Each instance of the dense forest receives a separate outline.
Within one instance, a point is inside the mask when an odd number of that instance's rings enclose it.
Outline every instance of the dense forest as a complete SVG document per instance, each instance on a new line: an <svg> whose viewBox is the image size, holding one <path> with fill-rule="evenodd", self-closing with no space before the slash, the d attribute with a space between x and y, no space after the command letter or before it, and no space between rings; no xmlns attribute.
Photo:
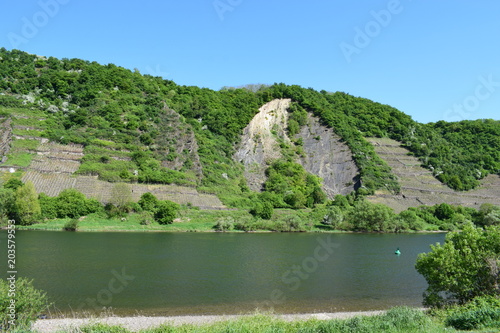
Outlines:
<svg viewBox="0 0 500 333"><path fill-rule="evenodd" d="M176 184L194 187L203 192L217 194L228 206L249 207L256 197L246 186L242 165L234 161L232 157L243 130L257 113L260 106L276 98L290 98L293 102L287 131L293 135L304 123L304 115L310 112L319 118L324 125L333 129L351 149L361 180L356 195L368 195L381 188L397 194L401 189L388 165L377 154L365 137L388 137L401 142L443 183L455 190L469 190L478 186L479 180L490 174L500 174L500 122L496 120L483 120L421 124L395 108L340 92L335 93L282 84L252 86L236 88L225 87L218 91L205 88L177 85L172 81L139 73L111 64L105 65L78 59L59 59L34 55L19 51L0 48L0 118L7 119L14 114L30 114L32 118L15 117L14 122L27 128L14 130L14 134L45 138L64 144L82 144L85 153L77 173L83 175L98 175L100 179L112 182L125 182L155 184ZM269 178L263 190L267 195L260 195L261 201L271 201L274 208L292 208L311 207L326 200L320 189L320 181L294 165L293 156L271 165L266 172ZM36 140L14 140L8 160L26 165L30 157L15 148L36 146Z"/></svg>

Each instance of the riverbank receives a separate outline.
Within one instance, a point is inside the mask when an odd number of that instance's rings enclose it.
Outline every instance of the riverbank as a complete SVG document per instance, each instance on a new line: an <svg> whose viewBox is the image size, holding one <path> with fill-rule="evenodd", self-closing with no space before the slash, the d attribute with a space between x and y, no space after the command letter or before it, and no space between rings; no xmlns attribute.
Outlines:
<svg viewBox="0 0 500 333"><path fill-rule="evenodd" d="M184 325L195 326L209 325L222 322L249 321L257 319L266 321L273 320L288 322L342 320L358 317L375 316L385 314L387 311L365 311L363 312L347 312L327 313L264 315L216 315L194 316L151 317L113 317L78 319L67 318L63 319L41 319L36 321L33 327L34 332L47 333L60 331L69 332L76 331L76 328L91 325L95 325L120 326L131 332L136 332L159 327L163 325L176 326L180 326Z"/></svg>
<svg viewBox="0 0 500 333"><path fill-rule="evenodd" d="M275 216L269 221L256 219L245 210L211 210L183 209L179 213L177 218L170 224L163 225L153 221L143 222L141 214L130 214L122 218L109 218L96 214L79 218L76 231L91 232L218 232L218 231L239 233L246 232L270 232L277 231L308 232L349 233L353 231L335 230L328 226L321 224L322 217L311 210L298 211L285 209L275 211ZM25 226L16 225L18 230L61 231L71 219L55 219L42 221L33 225ZM405 229L404 233L425 233L442 232L428 225L424 230L417 231ZM297 226L286 226L291 219L301 222ZM236 228L237 224L245 224L244 230Z"/></svg>

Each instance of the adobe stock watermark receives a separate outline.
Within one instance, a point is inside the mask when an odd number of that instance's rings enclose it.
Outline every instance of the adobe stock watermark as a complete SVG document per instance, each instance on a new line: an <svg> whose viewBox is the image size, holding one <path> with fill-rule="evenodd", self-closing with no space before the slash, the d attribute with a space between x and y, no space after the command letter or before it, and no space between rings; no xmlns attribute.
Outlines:
<svg viewBox="0 0 500 333"><path fill-rule="evenodd" d="M220 21L224 21L225 17L224 17L227 12L232 12L236 7L240 6L243 2L243 0L214 0L212 4L220 20Z"/></svg>
<svg viewBox="0 0 500 333"><path fill-rule="evenodd" d="M352 43L342 42L339 45L343 55L347 62L351 64L353 55L359 55L361 51L369 46L373 39L380 35L384 28L387 28L390 24L395 16L401 14L404 8L400 0L390 0L387 4L386 9L382 9L378 11L370 10L370 14L373 19L369 21L361 28L357 26L354 28L355 34Z"/></svg>
<svg viewBox="0 0 500 333"><path fill-rule="evenodd" d="M171 73L165 72L164 72L159 64L157 64L155 68L150 67L152 66L147 66L146 69L146 74L148 74L154 77L160 77L165 78Z"/></svg>
<svg viewBox="0 0 500 333"><path fill-rule="evenodd" d="M448 121L459 121L467 119L469 117L480 108L481 102L483 102L490 98L500 87L500 81L494 81L493 74L489 74L487 77L483 76L478 77L479 85L478 83L474 90L474 93L464 98L461 103L455 103L452 108L448 109L444 112L444 119Z"/></svg>
<svg viewBox="0 0 500 333"><path fill-rule="evenodd" d="M78 310L81 311L90 308L92 308L97 311L100 311L111 304L114 296L119 294L128 286L131 281L135 280L135 276L126 274L125 267L123 267L120 273L113 269L110 273L114 276L109 280L108 285L97 293L95 298L88 298L78 306Z"/></svg>
<svg viewBox="0 0 500 333"><path fill-rule="evenodd" d="M27 43L38 35L39 31L49 23L59 12L62 5L68 4L71 0L39 0L37 3L40 8L40 10L35 13L30 17L25 16L21 18L22 24L20 33L12 32L8 33L7 37L10 43L13 48L18 48L22 45Z"/></svg>
<svg viewBox="0 0 500 333"><path fill-rule="evenodd" d="M302 284L305 281L320 268L321 263L329 259L334 252L334 249L340 247L340 244L332 242L330 234L326 237L317 237L317 245L312 255L304 258L301 263L291 266L290 269L284 272L281 277L281 281L285 287L281 288L277 288L272 291L268 300L255 303L257 309L261 309L262 310L268 308L272 309L276 305L282 304L287 300L286 291L296 291Z"/></svg>

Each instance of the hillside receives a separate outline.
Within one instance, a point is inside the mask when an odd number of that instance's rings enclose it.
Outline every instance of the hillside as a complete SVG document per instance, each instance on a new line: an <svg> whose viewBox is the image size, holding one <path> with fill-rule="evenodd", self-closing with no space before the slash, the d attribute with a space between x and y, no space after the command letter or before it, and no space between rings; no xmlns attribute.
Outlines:
<svg viewBox="0 0 500 333"><path fill-rule="evenodd" d="M212 208L230 207L251 208L257 195L277 207L290 208L310 207L338 194L377 195L371 199L382 200L399 210L410 206L443 202L464 204L476 207L482 202L498 203L497 180L500 169L500 121L486 120L421 124L395 108L340 92L333 93L282 84L227 88L216 91L204 88L180 86L171 81L134 72L111 64L105 65L78 59L58 59L0 48L0 170L35 183L37 191L56 196L63 188L75 188L106 203L115 183L125 183L134 189L134 198L153 187L160 198Z"/></svg>
<svg viewBox="0 0 500 333"><path fill-rule="evenodd" d="M489 175L481 181L481 186L473 190L465 192L455 191L444 185L435 178L432 172L422 167L420 161L410 154L409 150L403 148L399 142L385 138L369 138L368 140L373 144L378 155L388 163L401 185L401 194L395 195L379 191L372 196L367 197L371 202L384 204L390 206L397 212L403 211L410 207L415 207L421 205L427 205L431 206L436 204L445 203L470 207L478 209L484 203L499 204L500 192L500 176L496 175Z"/></svg>
<svg viewBox="0 0 500 333"><path fill-rule="evenodd" d="M358 170L354 162L349 148L332 129L321 125L318 119L308 113L306 123L301 127L300 131L290 138L288 129L289 111L291 99L277 99L270 102L261 107L258 113L244 129L240 144L237 148L234 158L245 166L245 177L250 188L255 191L262 191L266 178L265 172L268 165L286 155L286 151L282 152L284 146L293 146L296 153L293 159L303 166L306 171L320 177L322 181L322 187L330 199L339 194L346 195L354 191L358 175Z"/></svg>

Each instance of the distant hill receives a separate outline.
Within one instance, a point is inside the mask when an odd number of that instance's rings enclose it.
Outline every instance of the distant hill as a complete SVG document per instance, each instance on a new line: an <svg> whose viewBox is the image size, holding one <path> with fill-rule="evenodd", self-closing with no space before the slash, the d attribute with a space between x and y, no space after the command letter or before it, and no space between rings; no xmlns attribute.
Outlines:
<svg viewBox="0 0 500 333"><path fill-rule="evenodd" d="M268 192L280 206L309 205L322 200L321 190L330 199L337 194L384 195L399 198L421 196L408 193L408 175L419 174L448 194L439 197L445 202L458 203L466 190L483 189L491 182L496 184L500 170L500 121L491 119L450 123L444 122L421 124L395 108L340 92L333 93L282 84L262 85L215 90L177 85L172 81L135 72L111 64L105 65L78 59L58 59L0 48L0 170L8 172L15 168L17 176L36 182L38 190L57 195L50 188L78 187L79 180L96 185L80 189L86 194L106 200L108 188L118 181L128 183L140 192L148 186L171 186L180 203L191 201L201 207L250 207L258 191ZM412 155L410 167L401 170L388 156L408 153ZM406 201L403 206L432 203L434 199ZM380 149L389 138L394 151ZM482 197L497 196L493 189Z"/></svg>

